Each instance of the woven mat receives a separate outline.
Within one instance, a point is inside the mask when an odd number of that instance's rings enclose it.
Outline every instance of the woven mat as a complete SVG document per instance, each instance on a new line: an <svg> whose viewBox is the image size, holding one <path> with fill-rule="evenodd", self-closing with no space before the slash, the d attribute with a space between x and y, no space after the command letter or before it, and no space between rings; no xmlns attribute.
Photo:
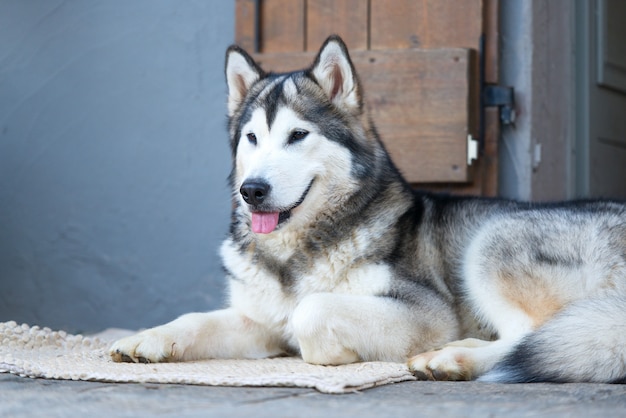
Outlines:
<svg viewBox="0 0 626 418"><path fill-rule="evenodd" d="M415 379L403 363L368 362L337 366L319 366L307 364L298 358L288 357L254 360L211 360L175 363L155 363L151 364L115 363L109 358L108 351L113 334L103 334L98 337L85 337L33 326L19 325L14 322L0 323L0 373L11 373L26 377L71 380L80 380L127 383L168 383L225 386L263 386L308 387L326 393L346 393L391 383Z"/></svg>

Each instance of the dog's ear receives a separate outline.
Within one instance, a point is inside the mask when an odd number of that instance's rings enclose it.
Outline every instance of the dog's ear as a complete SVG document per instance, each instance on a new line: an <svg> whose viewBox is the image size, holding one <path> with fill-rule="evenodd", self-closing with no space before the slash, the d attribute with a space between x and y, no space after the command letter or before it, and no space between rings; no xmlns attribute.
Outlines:
<svg viewBox="0 0 626 418"><path fill-rule="evenodd" d="M228 88L228 115L233 116L235 112L245 97L252 85L264 76L264 72L244 50L234 44L233 46L229 47L226 53L226 68L225 70Z"/></svg>
<svg viewBox="0 0 626 418"><path fill-rule="evenodd" d="M322 88L331 101L340 108L347 109L353 112L359 111L362 103L361 99L360 84L348 53L347 47L339 36L332 35L325 42L320 49L316 59L309 72Z"/></svg>

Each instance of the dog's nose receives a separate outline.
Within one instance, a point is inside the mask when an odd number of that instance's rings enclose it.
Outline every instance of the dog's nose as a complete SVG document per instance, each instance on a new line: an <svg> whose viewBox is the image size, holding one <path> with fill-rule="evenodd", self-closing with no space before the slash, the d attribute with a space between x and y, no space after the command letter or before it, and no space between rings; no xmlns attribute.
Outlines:
<svg viewBox="0 0 626 418"><path fill-rule="evenodd" d="M240 192L245 202L251 205L255 206L261 204L265 199L268 194L270 189L270 185L263 180L253 179L244 182L240 188Z"/></svg>

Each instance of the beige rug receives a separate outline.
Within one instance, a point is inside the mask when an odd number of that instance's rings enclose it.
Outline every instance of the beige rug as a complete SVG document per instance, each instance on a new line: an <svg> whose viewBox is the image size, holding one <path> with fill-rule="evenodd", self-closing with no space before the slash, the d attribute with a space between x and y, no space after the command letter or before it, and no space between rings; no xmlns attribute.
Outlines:
<svg viewBox="0 0 626 418"><path fill-rule="evenodd" d="M338 366L317 366L308 364L297 358L290 357L255 360L212 360L177 363L139 364L129 363L113 363L107 352L115 333L101 334L97 337L85 337L33 326L19 325L14 322L0 323L0 373L11 373L26 377L71 380L82 380L127 383L168 383L225 386L263 386L308 387L326 393L345 393L401 381L416 380L403 363L369 362Z"/></svg>

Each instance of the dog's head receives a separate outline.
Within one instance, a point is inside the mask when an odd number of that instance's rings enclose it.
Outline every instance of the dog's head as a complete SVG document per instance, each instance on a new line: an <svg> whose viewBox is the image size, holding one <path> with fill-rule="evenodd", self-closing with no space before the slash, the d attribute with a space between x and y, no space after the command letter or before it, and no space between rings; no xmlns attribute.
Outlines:
<svg viewBox="0 0 626 418"><path fill-rule="evenodd" d="M307 219L354 192L358 179L368 175L366 161L371 159L372 150L363 143L366 136L359 121L362 114L362 102L359 82L345 45L339 37L331 36L323 45L311 67L302 71L284 74L265 73L246 52L236 46L231 46L226 53L226 75L228 87L228 103L229 129L234 166L230 177L236 206L249 216L252 231L256 233L270 233L283 224L296 224L315 219Z"/></svg>

